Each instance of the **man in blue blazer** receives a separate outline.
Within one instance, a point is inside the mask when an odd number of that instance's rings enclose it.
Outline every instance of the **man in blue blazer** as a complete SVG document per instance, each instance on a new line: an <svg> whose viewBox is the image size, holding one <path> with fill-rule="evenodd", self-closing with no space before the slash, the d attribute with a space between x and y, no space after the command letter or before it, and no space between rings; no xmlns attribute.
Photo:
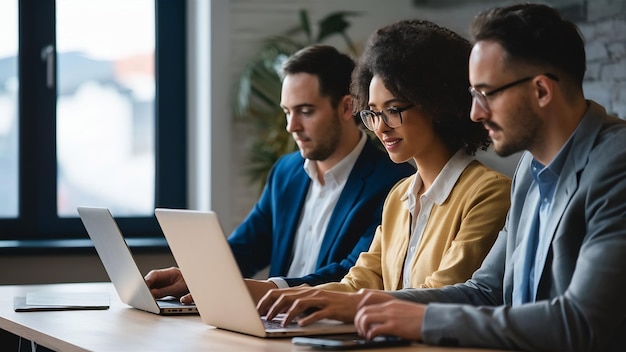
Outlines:
<svg viewBox="0 0 626 352"><path fill-rule="evenodd" d="M504 156L520 150L527 150L518 165L513 181L511 206L505 226L479 270L465 283L432 290L409 289L389 294L374 292L365 295L354 321L360 333L369 338L379 335L395 335L432 344L484 347L530 351L626 351L626 345L626 182L626 121L610 115L599 105L584 98L582 86L586 63L583 40L574 24L561 18L558 12L545 5L524 4L486 11L474 19L472 32L475 42L469 61L471 91L473 98L472 120L483 122L493 140L496 152Z"/></svg>
<svg viewBox="0 0 626 352"><path fill-rule="evenodd" d="M315 45L301 50L288 59L283 66L281 105L286 115L287 129L298 145L299 151L281 157L272 168L260 199L246 218L231 235L228 240L236 260L244 277L250 278L269 265L270 280L245 280L254 299L258 300L268 289L304 284L314 285L341 279L354 264L360 252L368 250L376 228L380 224L383 202L392 185L416 171L410 164L394 164L385 152L375 146L362 130L353 114L352 101L349 91L354 61L331 46ZM152 271L146 275L146 281L156 297L171 295L181 297L181 302L190 303L192 299L177 267Z"/></svg>
<svg viewBox="0 0 626 352"><path fill-rule="evenodd" d="M317 258L314 272L301 277L284 279L290 287L302 284L316 285L320 283L340 280L354 264L360 252L368 250L376 228L380 223L382 204L389 190L399 180L416 171L411 166L399 167L393 164L385 152L377 148L369 138L365 137L365 143L362 151L358 156L329 219ZM298 151L280 158L270 173L267 183L261 197L246 219L232 234L229 241L243 275L248 278L269 265L269 277L286 276L291 263L293 248L297 229L311 180L303 168L305 160Z"/></svg>

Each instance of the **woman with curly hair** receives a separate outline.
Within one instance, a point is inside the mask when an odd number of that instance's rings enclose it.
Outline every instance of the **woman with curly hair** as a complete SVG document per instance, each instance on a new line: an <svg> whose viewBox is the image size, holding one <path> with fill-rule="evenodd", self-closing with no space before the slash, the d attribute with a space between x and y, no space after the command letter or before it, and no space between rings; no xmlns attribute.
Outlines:
<svg viewBox="0 0 626 352"><path fill-rule="evenodd" d="M406 20L378 29L370 38L354 73L351 89L355 100L355 106L365 126L376 134L393 161L397 163L413 160L417 167L417 173L398 183L390 192L384 204L382 220L369 250L360 254L356 263L341 281L312 287L298 287L268 292L258 304L259 313L271 318L281 312L287 312L285 323L313 307L316 311L298 320L302 326L325 317L352 322L364 289L395 290L409 287L434 288L465 281L479 267L503 225L510 203L510 179L480 163L473 156L479 148L485 149L491 144L483 125L470 121L471 96L468 90L469 82L467 65L471 47L470 43L454 32L424 20Z"/></svg>

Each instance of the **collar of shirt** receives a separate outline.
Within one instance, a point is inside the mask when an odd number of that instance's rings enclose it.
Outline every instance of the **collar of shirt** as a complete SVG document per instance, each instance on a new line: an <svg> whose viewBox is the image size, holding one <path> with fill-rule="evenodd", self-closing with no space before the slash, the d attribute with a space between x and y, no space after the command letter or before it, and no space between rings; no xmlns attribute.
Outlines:
<svg viewBox="0 0 626 352"><path fill-rule="evenodd" d="M355 148L338 163L326 172L324 176L325 184L329 184L333 183L336 185L340 185L346 182L356 161L361 153L365 145L367 136L364 132L361 132L361 137ZM312 181L312 182L319 183L317 177L318 172L316 163L311 160L306 159L303 166L304 170Z"/></svg>
<svg viewBox="0 0 626 352"><path fill-rule="evenodd" d="M438 175L432 185L422 196L430 198L436 205L441 205L449 196L459 177L465 169L475 158L466 154L461 148L449 160ZM417 192L422 186L422 180L418 170L409 188L405 194L401 199L404 203L406 208L413 212L417 199Z"/></svg>
<svg viewBox="0 0 626 352"><path fill-rule="evenodd" d="M541 198L551 199L557 182L560 176L563 166L571 148L572 140L578 129L578 127L568 139L548 166L545 166L535 159L533 158L530 166L532 175L539 188Z"/></svg>

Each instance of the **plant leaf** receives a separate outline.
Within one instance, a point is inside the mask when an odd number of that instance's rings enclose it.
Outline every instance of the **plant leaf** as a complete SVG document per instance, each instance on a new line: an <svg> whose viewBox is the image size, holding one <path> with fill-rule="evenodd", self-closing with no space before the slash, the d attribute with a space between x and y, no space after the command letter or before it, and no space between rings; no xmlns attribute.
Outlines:
<svg viewBox="0 0 626 352"><path fill-rule="evenodd" d="M357 12L344 12L338 12L332 13L319 21L319 28L320 30L317 37L317 42L321 42L330 36L337 34L343 33L349 28L350 24L346 19L347 16L355 16L361 14Z"/></svg>
<svg viewBox="0 0 626 352"><path fill-rule="evenodd" d="M307 41L309 43L311 43L312 39L312 33L309 18L308 13L305 9L301 9L299 13L300 19L300 21L302 29L306 35Z"/></svg>

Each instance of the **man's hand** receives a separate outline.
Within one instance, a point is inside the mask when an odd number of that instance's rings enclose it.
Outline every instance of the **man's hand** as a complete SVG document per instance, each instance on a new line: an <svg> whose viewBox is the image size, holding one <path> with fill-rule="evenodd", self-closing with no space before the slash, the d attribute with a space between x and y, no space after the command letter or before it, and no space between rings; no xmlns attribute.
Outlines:
<svg viewBox="0 0 626 352"><path fill-rule="evenodd" d="M327 318L347 322L352 322L354 318L358 304L365 292L353 293L348 293L327 291L312 287L292 287L294 288L271 290L258 302L257 309L261 315L266 315L266 319L270 320L280 313L285 313L283 326L295 320L302 326L308 325L316 321Z"/></svg>
<svg viewBox="0 0 626 352"><path fill-rule="evenodd" d="M257 303L269 290L273 289L277 289L277 287L272 281L260 280L248 279L244 279L246 285L255 303Z"/></svg>
<svg viewBox="0 0 626 352"><path fill-rule="evenodd" d="M175 267L172 267L164 269L151 270L144 278L152 294L156 298L160 298L168 296L180 297L181 303L188 304L193 303L193 299L189 291L181 273L179 269Z"/></svg>
<svg viewBox="0 0 626 352"><path fill-rule="evenodd" d="M422 340L421 332L426 306L426 305L419 304L398 300L387 294L380 292L368 292L358 305L358 309L354 321L358 334L368 339L372 339L377 336L395 336L409 340Z"/></svg>

